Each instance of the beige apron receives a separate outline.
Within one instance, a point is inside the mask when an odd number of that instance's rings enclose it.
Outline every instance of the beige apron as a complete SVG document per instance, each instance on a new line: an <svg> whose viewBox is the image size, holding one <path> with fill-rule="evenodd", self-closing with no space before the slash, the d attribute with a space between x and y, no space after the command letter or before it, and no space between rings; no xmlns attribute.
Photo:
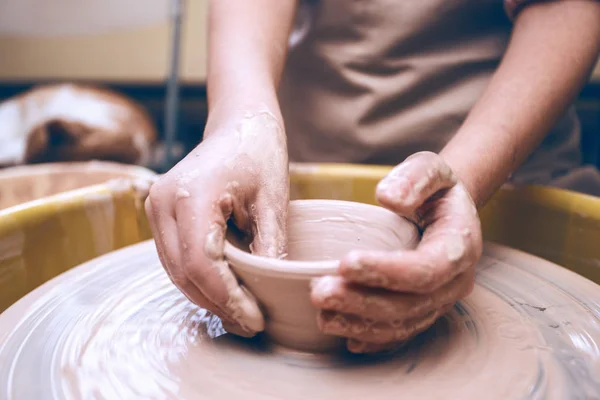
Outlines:
<svg viewBox="0 0 600 400"><path fill-rule="evenodd" d="M388 0L314 0L301 3L280 92L280 98L288 135L290 159L302 162L343 162L396 165L412 153L425 150L439 152L455 133L482 92L505 51L512 26L504 11L502 0L430 0L410 1ZM560 177L563 187L572 187L565 175L580 165L579 126L575 112L571 109L559 122L541 146L511 178L516 183L551 184Z"/></svg>

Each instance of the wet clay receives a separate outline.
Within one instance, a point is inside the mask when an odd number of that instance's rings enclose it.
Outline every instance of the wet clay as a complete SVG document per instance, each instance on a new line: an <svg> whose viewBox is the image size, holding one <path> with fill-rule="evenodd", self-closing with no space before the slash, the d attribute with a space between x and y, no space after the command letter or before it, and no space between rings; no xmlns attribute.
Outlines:
<svg viewBox="0 0 600 400"><path fill-rule="evenodd" d="M415 249L419 236L417 228L409 221L382 207L352 202L332 200L296 200L290 202L288 213L288 252L283 259L260 257L250 253L248 246L231 235L225 249L225 257L242 283L258 301L266 315L265 332L271 340L284 346L304 351L325 352L343 346L343 340L322 334L317 325L317 312L310 302L310 283L313 278L336 274L339 260L353 250L384 250Z"/></svg>
<svg viewBox="0 0 600 400"><path fill-rule="evenodd" d="M600 287L569 271L535 257L497 245L487 244L477 268L477 283L473 293L430 329L413 340L397 353L379 356L319 355L288 350L260 338L242 339L225 334L218 319L190 303L171 282L161 266L152 240L101 257L65 273L37 289L0 315L0 397L4 399L237 399L389 399L398 397L428 399L595 399L600 391Z"/></svg>

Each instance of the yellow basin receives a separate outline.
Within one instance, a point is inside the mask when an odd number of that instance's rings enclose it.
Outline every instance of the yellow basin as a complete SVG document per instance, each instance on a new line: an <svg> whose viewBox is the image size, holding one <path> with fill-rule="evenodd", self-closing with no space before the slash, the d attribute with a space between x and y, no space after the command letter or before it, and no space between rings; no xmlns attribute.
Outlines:
<svg viewBox="0 0 600 400"><path fill-rule="evenodd" d="M151 238L143 208L143 202L148 190L130 183L116 182L97 185L55 195L0 211L0 312L37 286L70 268L107 252ZM564 266L600 283L600 199L561 190L540 187L510 188L501 189L481 212L485 239L508 245L545 258ZM386 167L323 164L319 165L291 165L291 198L323 198L351 200L374 204L374 186L390 169Z"/></svg>
<svg viewBox="0 0 600 400"><path fill-rule="evenodd" d="M532 186L517 188L506 186L499 191L480 212L484 239L513 247L541 257L570 269L600 284L600 198L548 187ZM327 198L358 201L373 204L377 203L374 194L376 183L388 173L391 167L346 165L340 164L302 165L291 166L292 198Z"/></svg>
<svg viewBox="0 0 600 400"><path fill-rule="evenodd" d="M141 167L110 162L93 161L89 162L54 163L20 166L0 170L0 209L2 209L33 200L70 190L102 183L112 179L121 178L145 178L156 175L151 171Z"/></svg>
<svg viewBox="0 0 600 400"><path fill-rule="evenodd" d="M146 188L156 174L145 168L117 163L89 162L45 164L17 167L0 170L0 312L24 295L46 281L74 266L105 253L150 237L141 202Z"/></svg>

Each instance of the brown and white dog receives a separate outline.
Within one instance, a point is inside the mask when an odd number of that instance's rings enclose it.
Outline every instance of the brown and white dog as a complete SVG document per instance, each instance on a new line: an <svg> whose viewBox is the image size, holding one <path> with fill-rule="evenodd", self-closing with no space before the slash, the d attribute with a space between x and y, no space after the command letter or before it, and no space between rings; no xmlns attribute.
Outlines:
<svg viewBox="0 0 600 400"><path fill-rule="evenodd" d="M142 165L147 165L150 160L151 148L157 137L157 133L149 116L141 106L122 95L107 89L77 84L59 84L38 87L0 103L0 166L63 161L107 160Z"/></svg>

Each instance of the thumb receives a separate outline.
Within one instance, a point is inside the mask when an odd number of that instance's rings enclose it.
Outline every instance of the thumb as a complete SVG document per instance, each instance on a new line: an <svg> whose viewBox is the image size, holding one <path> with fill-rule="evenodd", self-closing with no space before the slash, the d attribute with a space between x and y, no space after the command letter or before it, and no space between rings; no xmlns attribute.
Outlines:
<svg viewBox="0 0 600 400"><path fill-rule="evenodd" d="M265 257L282 258L287 254L287 225L288 203L287 199L281 199L284 201L277 202L267 201L261 198L256 204L256 214L253 218L252 228L253 232L253 241L250 247L251 253Z"/></svg>
<svg viewBox="0 0 600 400"><path fill-rule="evenodd" d="M413 155L397 166L377 185L376 196L380 204L404 217L415 219L415 212L432 196L442 190L450 188L457 184L457 179L450 167L444 161L441 157L434 153L428 152L421 152Z"/></svg>

